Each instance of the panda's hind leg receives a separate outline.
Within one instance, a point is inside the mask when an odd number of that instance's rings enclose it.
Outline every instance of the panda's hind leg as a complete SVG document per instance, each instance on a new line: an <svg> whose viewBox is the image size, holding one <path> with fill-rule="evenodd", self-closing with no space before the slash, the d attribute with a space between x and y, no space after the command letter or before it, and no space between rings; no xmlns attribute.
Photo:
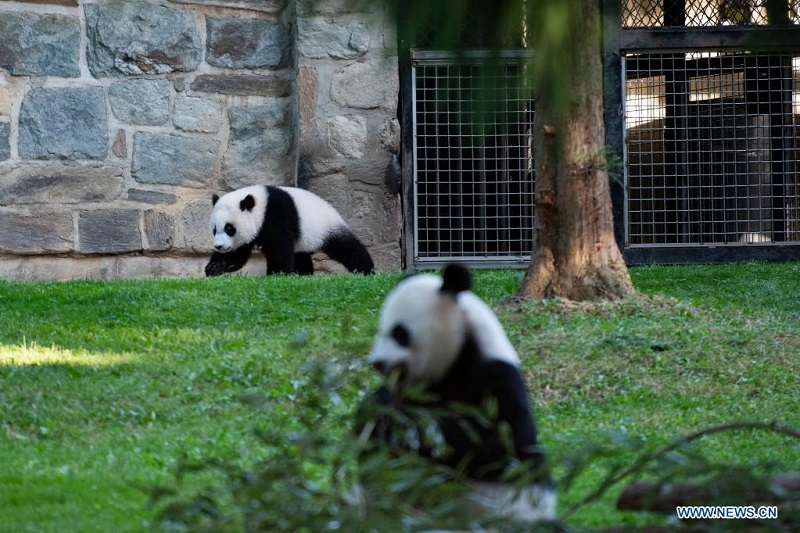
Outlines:
<svg viewBox="0 0 800 533"><path fill-rule="evenodd" d="M370 274L374 273L374 263L369 253L365 247L349 229L345 229L332 233L326 238L321 250L334 260L342 264L348 271L366 274Z"/></svg>
<svg viewBox="0 0 800 533"><path fill-rule="evenodd" d="M310 275L314 274L314 267L312 257L310 253L299 252L294 254L294 270L297 274L304 275Z"/></svg>

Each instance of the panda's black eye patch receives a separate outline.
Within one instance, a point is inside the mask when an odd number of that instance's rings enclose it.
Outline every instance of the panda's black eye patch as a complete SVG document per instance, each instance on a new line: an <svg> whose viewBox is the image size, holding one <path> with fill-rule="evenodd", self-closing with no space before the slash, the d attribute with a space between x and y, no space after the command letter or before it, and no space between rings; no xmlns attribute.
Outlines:
<svg viewBox="0 0 800 533"><path fill-rule="evenodd" d="M212 235L214 235L215 236L217 232L216 225L212 230Z"/></svg>
<svg viewBox="0 0 800 533"><path fill-rule="evenodd" d="M236 228L231 224L229 223L225 225L224 230L227 235L231 237L233 237L236 233Z"/></svg>
<svg viewBox="0 0 800 533"><path fill-rule="evenodd" d="M411 341L410 334L407 328L402 325L396 325L390 332L391 337L402 347L408 347Z"/></svg>

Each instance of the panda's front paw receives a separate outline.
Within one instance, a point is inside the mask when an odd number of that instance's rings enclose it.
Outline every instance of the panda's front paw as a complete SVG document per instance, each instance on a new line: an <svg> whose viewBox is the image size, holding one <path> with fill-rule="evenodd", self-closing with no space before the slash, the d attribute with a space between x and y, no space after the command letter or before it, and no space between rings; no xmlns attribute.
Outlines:
<svg viewBox="0 0 800 533"><path fill-rule="evenodd" d="M205 273L206 277L213 277L221 275L227 271L227 266L225 263L217 261L210 261L205 268Z"/></svg>

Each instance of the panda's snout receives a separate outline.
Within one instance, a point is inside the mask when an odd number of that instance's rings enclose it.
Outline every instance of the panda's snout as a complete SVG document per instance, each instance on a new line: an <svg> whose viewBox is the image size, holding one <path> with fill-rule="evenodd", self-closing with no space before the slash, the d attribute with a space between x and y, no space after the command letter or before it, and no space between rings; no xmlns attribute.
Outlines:
<svg viewBox="0 0 800 533"><path fill-rule="evenodd" d="M386 362L381 360L377 360L372 362L372 367L379 373L383 375L387 372L388 366Z"/></svg>
<svg viewBox="0 0 800 533"><path fill-rule="evenodd" d="M220 241L213 243L214 249L218 252L222 253L226 253L230 252L233 248L232 244L229 242Z"/></svg>
<svg viewBox="0 0 800 533"><path fill-rule="evenodd" d="M408 375L408 365L403 361L394 364L390 364L381 360L372 361L372 365L375 370L385 377L389 385L402 384Z"/></svg>

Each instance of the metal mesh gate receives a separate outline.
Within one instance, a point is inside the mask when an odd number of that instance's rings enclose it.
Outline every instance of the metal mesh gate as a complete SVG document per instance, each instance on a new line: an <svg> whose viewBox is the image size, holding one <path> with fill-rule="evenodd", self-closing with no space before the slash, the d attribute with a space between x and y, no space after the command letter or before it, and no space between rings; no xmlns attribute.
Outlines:
<svg viewBox="0 0 800 533"><path fill-rule="evenodd" d="M623 62L625 81L625 124L627 172L627 244L631 246L733 244L788 242L800 240L798 224L798 135L794 122L800 99L800 55L788 53L706 52L625 54Z"/></svg>
<svg viewBox="0 0 800 533"><path fill-rule="evenodd" d="M446 53L417 51L412 59L414 154L413 209L414 217L412 262L414 266L436 266L449 262L459 262L475 266L498 266L524 262L529 260L532 244L534 189L530 134L533 118L532 99L522 80L523 62L512 56L467 58Z"/></svg>

